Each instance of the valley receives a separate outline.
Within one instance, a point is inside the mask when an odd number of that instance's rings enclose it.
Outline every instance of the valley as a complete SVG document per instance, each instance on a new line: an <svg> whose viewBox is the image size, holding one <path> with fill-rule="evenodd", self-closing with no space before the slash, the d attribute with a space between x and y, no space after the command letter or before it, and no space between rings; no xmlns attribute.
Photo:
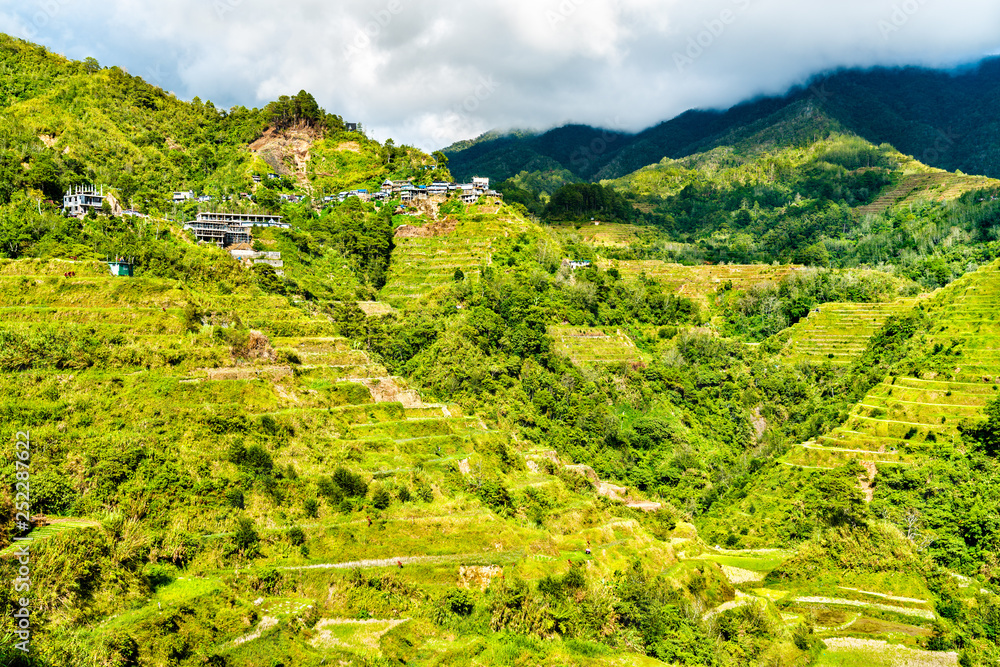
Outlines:
<svg viewBox="0 0 1000 667"><path fill-rule="evenodd" d="M121 70L72 61L20 40L2 37L0 181L0 430L7 447L0 490L0 579L17 582L22 544L30 543L32 666L278 667L337 665L979 665L998 659L1000 413L998 180L934 167L852 130L841 107L764 101L709 122L674 152L657 143L675 124L623 145L591 173L559 177L554 170L464 173L457 170L502 163L488 138L434 154L377 140L322 109L306 91L253 110L185 102ZM97 205L76 218L63 215L61 193L91 182L137 210L131 217ZM205 213L253 222L202 239L189 225ZM19 624L9 613L0 619L0 657L18 660ZM30 513L19 519L18 483L30 476ZM30 466L14 453L18 433L31 433ZM26 605L5 582L0 599L8 611ZM572 126L556 136L585 140L589 130Z"/></svg>

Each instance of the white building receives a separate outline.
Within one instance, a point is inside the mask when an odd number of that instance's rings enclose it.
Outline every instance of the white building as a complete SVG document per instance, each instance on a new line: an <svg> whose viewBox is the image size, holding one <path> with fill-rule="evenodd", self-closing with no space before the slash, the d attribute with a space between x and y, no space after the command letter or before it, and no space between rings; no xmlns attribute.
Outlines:
<svg viewBox="0 0 1000 667"><path fill-rule="evenodd" d="M104 200L103 186L99 189L93 185L89 186L78 186L73 188L65 193L63 207L67 214L72 217L83 217L90 210L101 211Z"/></svg>

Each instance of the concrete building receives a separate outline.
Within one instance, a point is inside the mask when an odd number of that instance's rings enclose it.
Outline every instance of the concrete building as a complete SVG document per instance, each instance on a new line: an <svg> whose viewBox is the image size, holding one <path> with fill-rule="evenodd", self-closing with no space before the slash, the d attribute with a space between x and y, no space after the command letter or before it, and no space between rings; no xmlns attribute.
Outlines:
<svg viewBox="0 0 1000 667"><path fill-rule="evenodd" d="M104 201L104 196L103 186L99 189L93 185L88 186L77 186L66 192L64 196L63 208L67 215L71 217L84 217L89 210L101 211Z"/></svg>
<svg viewBox="0 0 1000 667"><path fill-rule="evenodd" d="M251 231L254 226L287 228L291 226L283 222L281 216L258 214L246 214L207 212L200 212L195 221L185 224L184 228L193 231L198 241L210 243L223 247L244 243L248 244L252 242L252 235Z"/></svg>
<svg viewBox="0 0 1000 667"><path fill-rule="evenodd" d="M112 276L121 277L133 277L133 266L131 262L127 261L123 258L118 258L114 261L109 261L108 263L110 272Z"/></svg>

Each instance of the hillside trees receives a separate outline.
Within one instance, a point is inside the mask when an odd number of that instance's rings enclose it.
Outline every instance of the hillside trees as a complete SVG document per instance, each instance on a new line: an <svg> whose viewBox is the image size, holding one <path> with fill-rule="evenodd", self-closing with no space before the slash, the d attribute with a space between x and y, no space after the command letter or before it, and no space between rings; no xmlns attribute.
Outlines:
<svg viewBox="0 0 1000 667"><path fill-rule="evenodd" d="M631 222L637 218L637 213L629 202L614 189L597 184L588 184L582 183L565 185L554 193L544 211L546 217L555 220L579 220L598 217L606 221Z"/></svg>
<svg viewBox="0 0 1000 667"><path fill-rule="evenodd" d="M294 96L281 96L276 100L268 104L264 109L264 114L267 122L278 128L284 128L299 122L304 122L311 125L324 124L327 115L325 111L321 109L313 96L304 90L302 90Z"/></svg>
<svg viewBox="0 0 1000 667"><path fill-rule="evenodd" d="M966 422L961 425L961 431L964 437L979 450L992 457L1000 456L1000 398L989 401L984 411L985 419L973 423Z"/></svg>

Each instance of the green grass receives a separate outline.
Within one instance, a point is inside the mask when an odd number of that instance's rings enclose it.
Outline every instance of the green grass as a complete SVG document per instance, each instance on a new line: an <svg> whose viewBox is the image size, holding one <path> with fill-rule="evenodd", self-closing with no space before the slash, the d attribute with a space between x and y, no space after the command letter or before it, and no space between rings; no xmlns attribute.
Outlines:
<svg viewBox="0 0 1000 667"><path fill-rule="evenodd" d="M888 377L852 408L843 425L820 437L816 442L793 448L783 460L794 465L832 467L854 460L873 462L882 465L918 463L940 444L956 441L960 423L979 418L986 402L1000 394L1000 321L1000 264L995 262L974 273L967 275L918 304L932 322L931 330L919 336L903 365L904 373ZM789 343L789 354L795 355L808 338L806 328L811 316ZM833 311L824 322L834 322L838 311ZM897 311L906 304L892 305ZM867 328L857 334L867 336Z"/></svg>
<svg viewBox="0 0 1000 667"><path fill-rule="evenodd" d="M642 362L645 357L626 333L612 327L596 328L577 326L560 326L548 326L548 333L555 341L556 351L567 356L577 365L592 364L603 364L619 362L633 363Z"/></svg>
<svg viewBox="0 0 1000 667"><path fill-rule="evenodd" d="M861 303L827 303L817 307L805 318L792 327L784 352L791 362L850 364L865 350L868 341L883 325L890 316L900 314L914 307L916 300L911 299L888 303L865 304Z"/></svg>

